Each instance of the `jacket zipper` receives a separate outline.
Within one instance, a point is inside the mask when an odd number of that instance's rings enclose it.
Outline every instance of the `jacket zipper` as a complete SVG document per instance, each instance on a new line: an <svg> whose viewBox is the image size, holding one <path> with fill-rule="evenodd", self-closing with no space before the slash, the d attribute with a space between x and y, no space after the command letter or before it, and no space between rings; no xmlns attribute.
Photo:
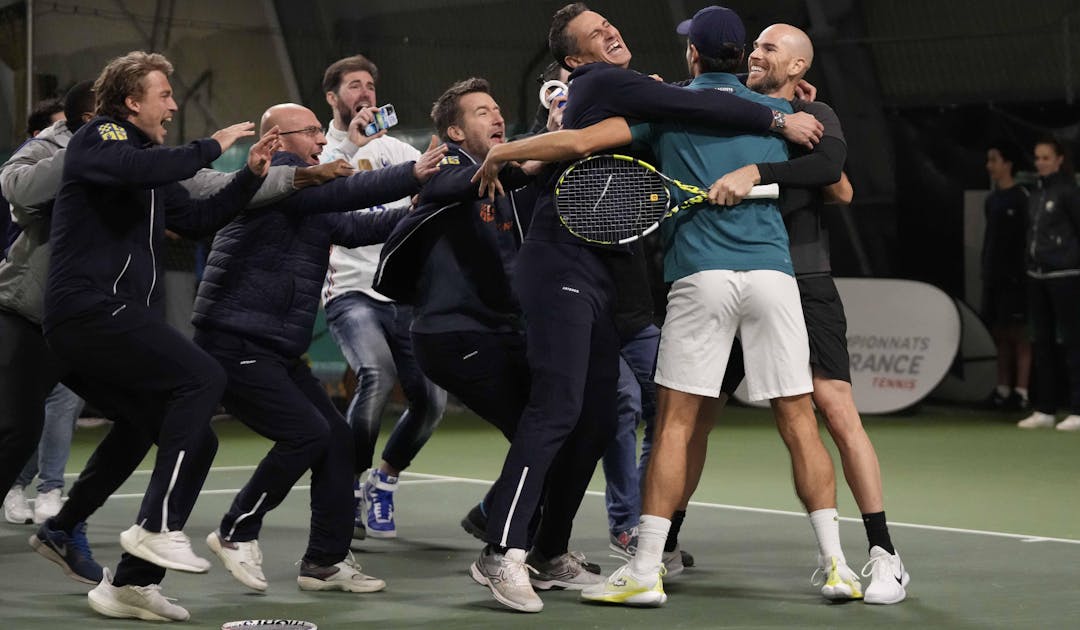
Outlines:
<svg viewBox="0 0 1080 630"><path fill-rule="evenodd" d="M129 253L122 269L119 274L114 281L113 286L113 295L116 295L118 290L118 284L128 268L132 259L132 255Z"/></svg>
<svg viewBox="0 0 1080 630"><path fill-rule="evenodd" d="M149 238L149 248L151 256L152 266L151 264L152 279L149 291L146 300L147 307L150 307L150 300L156 285L156 257L153 244L154 223L155 215L155 191L151 188L151 200Z"/></svg>

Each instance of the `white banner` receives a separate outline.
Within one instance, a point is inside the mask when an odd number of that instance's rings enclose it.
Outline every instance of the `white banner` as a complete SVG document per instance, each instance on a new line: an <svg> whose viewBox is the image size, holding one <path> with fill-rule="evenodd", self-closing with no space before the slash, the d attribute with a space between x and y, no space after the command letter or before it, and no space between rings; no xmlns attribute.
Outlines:
<svg viewBox="0 0 1080 630"><path fill-rule="evenodd" d="M929 284L905 280L836 278L836 284L847 315L847 336L854 396L857 408L863 413L888 413L909 407L923 398L940 383L950 368L959 347L961 328L959 315L953 299L939 289ZM739 402L747 403L745 383L735 392Z"/></svg>

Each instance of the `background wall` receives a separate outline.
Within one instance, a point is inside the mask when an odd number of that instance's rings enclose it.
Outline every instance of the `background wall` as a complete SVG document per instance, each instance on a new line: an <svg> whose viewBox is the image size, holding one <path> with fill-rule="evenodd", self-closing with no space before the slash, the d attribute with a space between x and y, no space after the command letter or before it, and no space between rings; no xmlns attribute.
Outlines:
<svg viewBox="0 0 1080 630"><path fill-rule="evenodd" d="M825 217L834 233L834 267L840 274L902 277L928 281L957 296L964 291L963 190L988 188L983 162L985 145L991 138L1008 137L1029 151L1036 136L1052 131L1075 146L1080 138L1080 0L873 0L733 0L726 4L741 14L750 39L772 21L785 21L806 29L815 41L816 57L809 78L842 118L849 145L848 171L857 192L851 208L832 209ZM518 131L528 126L536 108L537 73L549 62L545 39L551 15L564 0L400 0L393 2L314 0L59 0L55 2L0 0L0 157L20 142L25 115L25 15L30 4L34 18L34 100L60 92L79 79L93 77L108 58L135 48L160 50L174 61L181 112L169 141L190 140L237 120L256 119L268 104L290 100L304 102L326 121L330 114L320 87L324 67L339 57L360 52L369 56L380 66L379 100L395 104L401 123L398 133L418 143L428 133L430 103L451 82L472 75L488 77L509 121ZM675 24L709 2L705 0L598 0L589 4L619 27L634 54L633 68L673 80L685 77L684 40L673 33Z"/></svg>

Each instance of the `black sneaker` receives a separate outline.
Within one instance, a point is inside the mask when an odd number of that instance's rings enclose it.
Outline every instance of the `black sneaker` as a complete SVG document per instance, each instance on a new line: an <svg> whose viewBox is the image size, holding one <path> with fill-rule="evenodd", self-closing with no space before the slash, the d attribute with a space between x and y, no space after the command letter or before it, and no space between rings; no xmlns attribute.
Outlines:
<svg viewBox="0 0 1080 630"><path fill-rule="evenodd" d="M54 518L49 518L40 527L37 532L29 538L29 544L38 553L61 567L66 575L78 581L89 584L99 584L103 578L103 568L93 558L85 532L86 526L85 522L80 522L70 535L59 529L54 529Z"/></svg>
<svg viewBox="0 0 1080 630"><path fill-rule="evenodd" d="M1002 396L996 389L985 403L988 408L998 410L1007 410L1010 397L1012 396Z"/></svg>
<svg viewBox="0 0 1080 630"><path fill-rule="evenodd" d="M487 522L487 517L483 509L482 502L473 507L461 521L460 524L465 531L477 539L483 541L486 534Z"/></svg>
<svg viewBox="0 0 1080 630"><path fill-rule="evenodd" d="M1030 403L1028 399L1022 396L1014 390L1003 403L1004 409L1011 411L1027 411L1030 407Z"/></svg>

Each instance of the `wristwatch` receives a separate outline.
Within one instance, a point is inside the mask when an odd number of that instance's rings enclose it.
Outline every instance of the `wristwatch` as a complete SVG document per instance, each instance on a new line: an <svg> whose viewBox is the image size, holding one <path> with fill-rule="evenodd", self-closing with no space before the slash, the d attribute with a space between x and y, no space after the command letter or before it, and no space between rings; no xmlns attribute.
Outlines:
<svg viewBox="0 0 1080 630"><path fill-rule="evenodd" d="M784 130L786 123L786 115L784 112L777 110L773 110L773 125L776 130Z"/></svg>

